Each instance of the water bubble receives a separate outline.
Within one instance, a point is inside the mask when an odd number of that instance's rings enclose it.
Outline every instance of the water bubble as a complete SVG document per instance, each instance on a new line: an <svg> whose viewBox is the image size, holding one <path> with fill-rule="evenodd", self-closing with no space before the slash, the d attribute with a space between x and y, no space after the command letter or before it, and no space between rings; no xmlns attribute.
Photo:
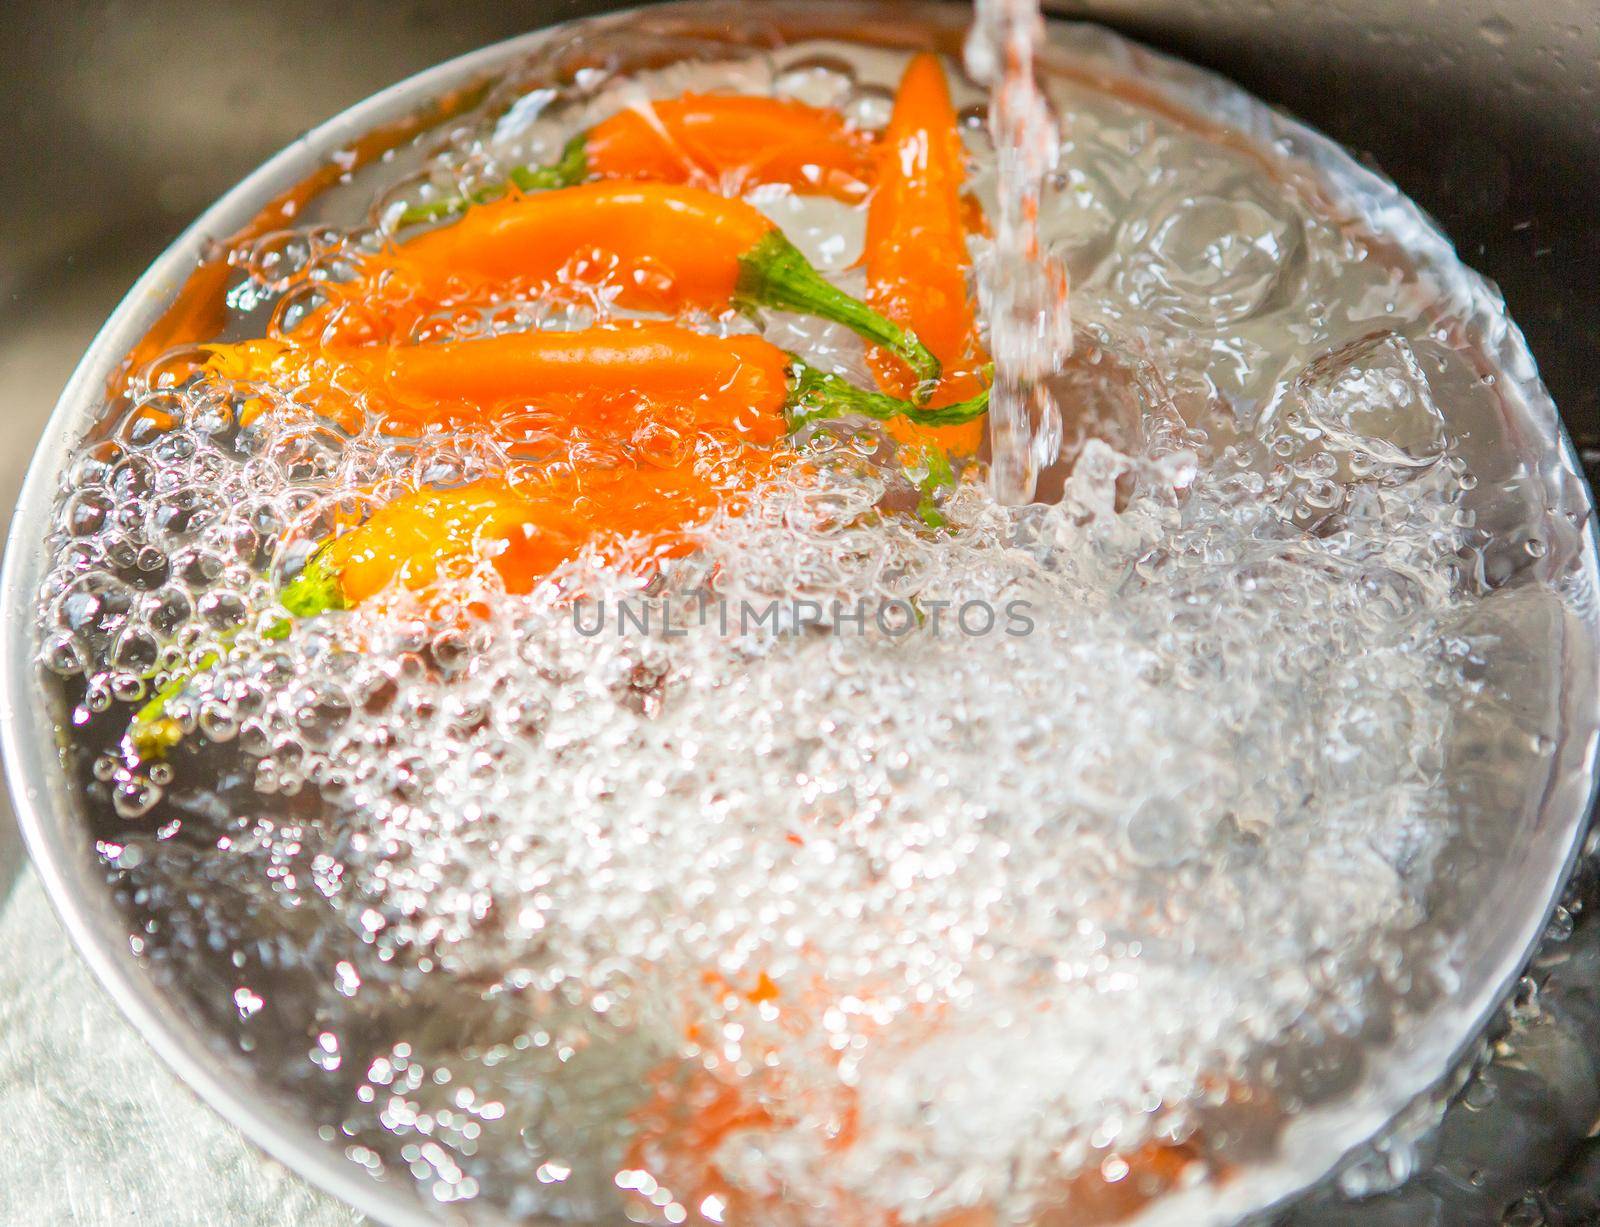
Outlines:
<svg viewBox="0 0 1600 1227"><path fill-rule="evenodd" d="M76 640L72 635L59 634L47 638L41 650L41 659L47 669L63 677L70 677L84 671L84 658Z"/></svg>
<svg viewBox="0 0 1600 1227"><path fill-rule="evenodd" d="M118 784L113 791L113 805L118 816L125 820L134 821L142 818L150 812L161 798L162 790L147 779L132 777Z"/></svg>
<svg viewBox="0 0 1600 1227"><path fill-rule="evenodd" d="M1480 21L1477 27L1477 32L1484 41L1495 47L1504 47L1512 40L1516 33L1516 26L1504 16L1498 15Z"/></svg>
<svg viewBox="0 0 1600 1227"><path fill-rule="evenodd" d="M100 490L88 489L74 496L67 504L64 515L68 532L80 536L94 536L105 527L108 514L114 504L110 496Z"/></svg>
<svg viewBox="0 0 1600 1227"><path fill-rule="evenodd" d="M840 108L848 104L856 84L855 68L846 58L824 55L802 57L791 61L781 68L773 83L773 93L783 97L788 97L815 107Z"/></svg>
<svg viewBox="0 0 1600 1227"><path fill-rule="evenodd" d="M264 235L253 244L244 261L244 267L248 274L268 290L280 292L289 287L295 279L307 270L313 258L315 247L313 237L301 231L279 231Z"/></svg>
<svg viewBox="0 0 1600 1227"><path fill-rule="evenodd" d="M848 121L856 127L868 130L879 130L888 124L893 108L893 92L887 86L858 84L851 91L842 111Z"/></svg>

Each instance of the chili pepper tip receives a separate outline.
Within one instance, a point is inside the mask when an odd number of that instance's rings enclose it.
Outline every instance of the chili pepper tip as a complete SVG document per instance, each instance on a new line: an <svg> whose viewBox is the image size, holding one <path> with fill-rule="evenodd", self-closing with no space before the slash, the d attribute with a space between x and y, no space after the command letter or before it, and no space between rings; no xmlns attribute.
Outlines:
<svg viewBox="0 0 1600 1227"><path fill-rule="evenodd" d="M522 192L529 192L558 189L576 185L588 178L589 171L585 135L579 134L567 142L560 156L555 162L540 166L519 166L512 168L508 175L509 182ZM472 205L488 203L503 196L507 190L504 185L492 185L470 193L453 195L423 204L410 206L400 216L398 226L407 227L442 220L460 213Z"/></svg>
<svg viewBox="0 0 1600 1227"><path fill-rule="evenodd" d="M125 739L140 759L147 761L159 760L182 740L184 733L182 725L168 714L168 705L186 689L195 676L206 671L221 660L221 652L209 651L202 658L194 670L169 679L136 713L129 726Z"/></svg>
<svg viewBox="0 0 1600 1227"><path fill-rule="evenodd" d="M181 724L166 714L168 703L179 695L188 683L189 677L180 677L172 680L158 690L155 696L138 710L128 728L127 741L139 758L146 761L159 760L182 740L183 732Z"/></svg>
<svg viewBox="0 0 1600 1227"><path fill-rule="evenodd" d="M135 714L128 727L125 741L142 761L160 760L184 738L184 727L167 713L171 702L184 692L195 679L221 661L222 651L214 650L206 653L193 669L169 679ZM278 601L293 617L280 617L263 627L260 633L267 641L282 641L292 632L293 618L306 617L345 607L337 576L323 563L320 551L313 554L299 575L282 588Z"/></svg>

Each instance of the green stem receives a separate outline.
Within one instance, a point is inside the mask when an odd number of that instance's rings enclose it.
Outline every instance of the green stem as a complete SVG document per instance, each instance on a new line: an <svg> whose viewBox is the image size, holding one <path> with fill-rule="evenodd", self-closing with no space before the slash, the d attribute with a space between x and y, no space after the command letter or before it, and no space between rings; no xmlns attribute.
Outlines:
<svg viewBox="0 0 1600 1227"><path fill-rule="evenodd" d="M589 174L585 134L580 134L569 141L556 162L537 167L517 166L509 172L508 181L524 192L551 190L573 186L586 180ZM425 204L411 206L401 216L399 225L410 226L441 220L466 210L470 205L487 203L505 194L505 185L493 185L469 194L450 196Z"/></svg>
<svg viewBox="0 0 1600 1227"><path fill-rule="evenodd" d="M956 479L948 458L942 449L934 445L927 445L922 449L920 459L926 470L916 485L921 497L916 508L919 518L928 526L934 528L947 527L948 521L938 506L938 496L955 488Z"/></svg>
<svg viewBox="0 0 1600 1227"><path fill-rule="evenodd" d="M886 421L898 415L922 426L951 426L973 421L987 412L989 399L988 388L966 400L934 409L921 408L911 402L859 387L838 376L818 370L793 354L789 370L790 392L784 411L791 431L813 421L855 414Z"/></svg>
<svg viewBox="0 0 1600 1227"><path fill-rule="evenodd" d="M921 385L913 398L918 405L926 400L941 372L941 363L913 334L903 329L861 301L844 293L825 279L794 244L778 230L774 230L741 257L734 301L743 308L764 307L815 316L842 324L865 339L898 355L912 370Z"/></svg>
<svg viewBox="0 0 1600 1227"><path fill-rule="evenodd" d="M325 551L320 547L309 558L299 574L279 592L279 603L296 618L309 618L327 612L346 608L339 575L329 563Z"/></svg>
<svg viewBox="0 0 1600 1227"><path fill-rule="evenodd" d="M191 670L170 678L135 714L128 728L127 739L140 758L147 761L160 759L183 739L183 727L167 713L170 703L187 689L196 677L219 664L231 646L237 633L223 635L216 649L206 652ZM273 641L283 640L291 633L294 620L345 607L337 576L326 564L324 554L319 550L310 557L301 572L280 591L279 602L293 616L277 618L262 631L263 638Z"/></svg>

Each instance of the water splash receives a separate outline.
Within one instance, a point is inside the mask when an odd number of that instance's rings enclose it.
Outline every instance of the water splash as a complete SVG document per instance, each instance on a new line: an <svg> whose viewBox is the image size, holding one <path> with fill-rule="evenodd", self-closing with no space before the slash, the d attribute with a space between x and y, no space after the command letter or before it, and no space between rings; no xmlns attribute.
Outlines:
<svg viewBox="0 0 1600 1227"><path fill-rule="evenodd" d="M1044 380L1072 353L1073 336L1066 269L1039 241L1040 204L1048 177L1056 168L1060 149L1058 130L1051 108L1035 77L1035 58L1045 33L1038 0L976 0L974 21L966 46L966 66L975 78L990 87L988 122L996 154L998 201L993 244L980 265L979 282L996 369L990 412L991 488L1001 502L1016 504L1032 499L1040 470L1058 457L1062 439L1061 412Z"/></svg>

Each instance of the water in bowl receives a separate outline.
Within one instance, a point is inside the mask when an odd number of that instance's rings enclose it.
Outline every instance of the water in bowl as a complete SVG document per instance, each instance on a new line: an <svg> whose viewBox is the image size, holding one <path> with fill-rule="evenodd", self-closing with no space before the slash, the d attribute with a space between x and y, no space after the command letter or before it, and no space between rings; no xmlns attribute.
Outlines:
<svg viewBox="0 0 1600 1227"><path fill-rule="evenodd" d="M171 356L138 370L68 472L50 535L40 661L61 692L68 750L133 947L259 1080L351 1159L436 1205L585 1223L1107 1223L1231 1181L1271 1158L1284 1124L1355 1085L1366 1057L1453 982L1447 937L1539 790L1557 746L1558 643L1585 594L1561 589L1578 533L1504 447L1501 400L1519 373L1497 367L1473 283L1437 260L1419 220L1374 212L1312 169L1146 90L1147 65L1095 33L1059 26L1039 70L1062 130L1037 220L1041 247L1070 271L1077 346L1041 384L1062 413L1061 455L1038 473L1043 501L1011 506L975 461L929 523L905 512L919 493L871 423L819 427L792 464L696 529L696 550L641 581L626 552L580 557L529 597L507 597L486 565L458 577L447 608L406 595L277 630L276 588L362 496L539 466L540 439L461 428L402 439L319 416L293 390L171 373ZM284 327L382 247L405 206L501 181L510 165L553 161L571 134L642 98L724 90L795 97L880 127L905 51L838 39L763 46L640 18L579 27L458 120L323 197L301 224L238 245L227 335ZM859 294L862 207L763 189L751 197L840 285ZM605 295L534 296L417 323L429 337L573 326L615 315ZM837 328L773 314L693 318L704 330L755 330L861 383L869 378L859 341ZM160 762L128 754L122 731L153 687L220 650L173 705L186 738ZM978 199L1001 217L983 95L951 59ZM693 456L705 440L651 436L626 447Z"/></svg>

